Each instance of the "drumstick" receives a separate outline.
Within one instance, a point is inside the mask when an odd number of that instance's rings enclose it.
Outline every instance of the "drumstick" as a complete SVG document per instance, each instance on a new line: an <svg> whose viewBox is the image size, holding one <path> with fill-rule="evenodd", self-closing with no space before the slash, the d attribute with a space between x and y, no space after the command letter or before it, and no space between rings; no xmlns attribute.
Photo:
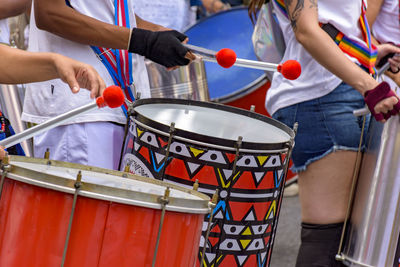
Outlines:
<svg viewBox="0 0 400 267"><path fill-rule="evenodd" d="M19 143L40 133L53 128L72 118L73 118L85 112L98 108L106 107L115 108L119 107L125 102L125 97L123 93L121 88L117 86L109 86L104 90L103 95L99 97L92 103L77 108L55 117L33 127L27 129L22 132L18 133L0 141L0 146L7 148Z"/></svg>
<svg viewBox="0 0 400 267"><path fill-rule="evenodd" d="M286 79L295 80L300 76L301 72L301 66L297 61L293 60L288 60L281 64L270 63L252 60L242 59L236 57L236 53L232 49L224 48L218 51L218 52L204 48L188 44L184 44L186 47L196 53L200 54L205 61L216 62L221 66L225 68L229 68L234 65L237 66L250 68L263 70L268 71L277 71L281 73Z"/></svg>
<svg viewBox="0 0 400 267"><path fill-rule="evenodd" d="M366 115L370 113L370 112L367 106L363 107L365 108L358 109L353 111L353 115L357 117ZM390 64L391 63L387 62L377 71L377 77L379 77L390 68Z"/></svg>

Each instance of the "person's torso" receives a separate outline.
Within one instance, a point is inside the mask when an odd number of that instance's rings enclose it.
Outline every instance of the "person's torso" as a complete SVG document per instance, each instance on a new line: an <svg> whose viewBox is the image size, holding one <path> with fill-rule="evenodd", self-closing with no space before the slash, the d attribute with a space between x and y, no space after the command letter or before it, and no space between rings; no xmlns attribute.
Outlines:
<svg viewBox="0 0 400 267"><path fill-rule="evenodd" d="M72 94L70 87L59 79L42 82L28 84L25 97L23 119L32 122L39 123L49 118L66 112L70 110L84 105L93 101L88 90L83 89L77 94ZM29 50L37 52L55 52L86 63L93 66L104 80L108 87L114 83L107 69L89 45L85 45L74 42L45 31L39 30L36 26L33 7L32 9L30 26ZM99 0L95 2L88 0L70 0L71 6L80 13L110 24L114 24L114 0ZM120 108L115 109L103 108L85 113L74 119L69 122L106 121L112 121L121 123L126 121L125 116ZM142 98L150 97L148 78L143 58L135 54L130 54L132 57L133 81ZM131 28L136 26L135 18L131 0L127 0L128 4L127 9L129 16Z"/></svg>
<svg viewBox="0 0 400 267"><path fill-rule="evenodd" d="M196 17L196 12L195 8L190 6L190 0L150 0L152 1L144 0L134 0L133 6L137 15L143 19L163 26L168 28L177 30L182 31L186 29L190 26L195 23Z"/></svg>
<svg viewBox="0 0 400 267"><path fill-rule="evenodd" d="M282 62L289 60L296 60L300 63L302 70L300 77L295 80L290 80L286 79L278 72L274 73L271 86L267 95L266 108L272 115L277 109L301 102L320 97L327 94L340 84L341 80L319 64L304 48L296 39L289 20L279 9L275 1L272 0L276 11L280 26L284 36L286 47ZM349 0L339 0L335 1L327 0L320 0L318 3L318 15L320 23L330 23L343 33L348 37L361 43L364 43L361 30L359 26L359 20L361 12L362 0L347 1ZM355 62L357 59L351 58Z"/></svg>
<svg viewBox="0 0 400 267"><path fill-rule="evenodd" d="M9 44L9 40L10 32L7 19L1 19L0 22L0 43Z"/></svg>
<svg viewBox="0 0 400 267"><path fill-rule="evenodd" d="M373 34L378 41L382 43L387 43L389 42L394 43L399 46L400 44L400 34L399 11L399 0L384 0L382 4L381 8L372 27Z"/></svg>

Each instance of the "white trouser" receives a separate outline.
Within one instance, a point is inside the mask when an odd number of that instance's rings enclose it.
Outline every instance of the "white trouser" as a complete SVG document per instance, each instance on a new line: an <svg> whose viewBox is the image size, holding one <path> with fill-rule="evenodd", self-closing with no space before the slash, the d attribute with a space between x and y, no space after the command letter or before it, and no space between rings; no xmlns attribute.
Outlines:
<svg viewBox="0 0 400 267"><path fill-rule="evenodd" d="M57 160L91 166L117 170L122 149L124 134L124 127L110 122L91 122L87 123L82 123L67 125L62 125L34 137L34 156L42 159L47 148L50 150L50 159Z"/></svg>

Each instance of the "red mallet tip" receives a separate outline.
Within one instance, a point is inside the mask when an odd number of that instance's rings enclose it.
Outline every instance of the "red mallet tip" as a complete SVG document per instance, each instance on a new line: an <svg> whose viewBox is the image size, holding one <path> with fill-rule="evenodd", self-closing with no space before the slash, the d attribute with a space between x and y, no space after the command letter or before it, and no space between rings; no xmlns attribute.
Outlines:
<svg viewBox="0 0 400 267"><path fill-rule="evenodd" d="M231 49L227 48L223 48L216 53L216 59L219 65L225 68L229 68L234 65L235 62L237 57L235 52Z"/></svg>
<svg viewBox="0 0 400 267"><path fill-rule="evenodd" d="M96 100L97 106L101 107L106 105L111 108L116 108L121 106L124 104L125 98L124 93L123 93L121 88L117 86L113 85L108 87L104 90L102 97L100 97ZM102 98L104 100L99 100Z"/></svg>
<svg viewBox="0 0 400 267"><path fill-rule="evenodd" d="M283 63L278 65L277 70L279 72L287 79L291 80L295 80L296 79L300 76L301 72L301 66L298 61L294 60L287 60L287 61Z"/></svg>

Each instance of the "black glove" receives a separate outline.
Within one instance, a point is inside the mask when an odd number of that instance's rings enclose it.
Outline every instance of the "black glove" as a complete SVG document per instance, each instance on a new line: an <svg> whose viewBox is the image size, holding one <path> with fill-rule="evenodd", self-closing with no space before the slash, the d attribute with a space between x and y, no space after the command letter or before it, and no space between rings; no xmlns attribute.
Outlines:
<svg viewBox="0 0 400 267"><path fill-rule="evenodd" d="M190 50L180 43L188 37L176 30L154 32L147 30L135 28L133 27L128 51L132 53L136 53L167 67L180 66L189 64L190 60L185 58L185 54Z"/></svg>

